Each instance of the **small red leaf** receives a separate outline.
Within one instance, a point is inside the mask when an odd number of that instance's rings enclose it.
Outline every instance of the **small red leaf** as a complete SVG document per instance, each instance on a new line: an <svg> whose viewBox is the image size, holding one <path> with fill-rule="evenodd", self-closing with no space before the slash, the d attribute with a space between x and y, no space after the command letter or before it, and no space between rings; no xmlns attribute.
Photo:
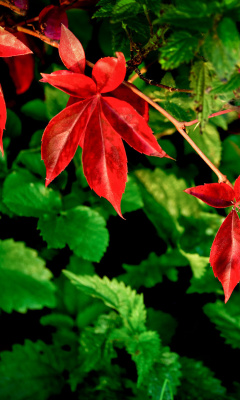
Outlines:
<svg viewBox="0 0 240 400"><path fill-rule="evenodd" d="M186 189L185 192L194 196L205 202L207 204L213 207L218 208L223 208L228 207L233 205L234 199L234 190L228 185L224 183L214 183L210 184L206 184Z"/></svg>
<svg viewBox="0 0 240 400"><path fill-rule="evenodd" d="M136 150L141 153L152 156L163 157L168 157L166 153L162 150L154 136L152 131L145 121L136 111L132 106L124 101L111 97L102 97L102 106L103 112L106 118L112 126L127 143Z"/></svg>
<svg viewBox="0 0 240 400"><path fill-rule="evenodd" d="M236 202L239 202L240 200L240 175L236 180L234 185L234 189Z"/></svg>
<svg viewBox="0 0 240 400"><path fill-rule="evenodd" d="M118 88L111 92L111 97L115 97L120 100L126 101L128 103L148 122L149 118L149 107L147 102L140 97L129 88L123 84L121 84ZM131 84L131 86L133 86L134 87L135 86Z"/></svg>
<svg viewBox="0 0 240 400"><path fill-rule="evenodd" d="M4 28L0 27L0 57L8 57L21 55L28 54L32 53L32 52L25 44L12 34L4 29Z"/></svg>
<svg viewBox="0 0 240 400"><path fill-rule="evenodd" d="M49 123L44 132L42 140L42 158L45 164L47 172L46 181L46 187L54 179L65 169L72 159L77 149L80 138L82 135L84 136L89 117L91 113L92 101L86 100L66 108L53 118Z"/></svg>
<svg viewBox="0 0 240 400"><path fill-rule="evenodd" d="M127 178L127 160L125 150L121 139L109 123L101 111L101 105L99 101L97 106L93 112L89 121L88 128L85 134L83 149L83 167L86 178L90 187L99 195L107 199L113 206L119 215L122 217L120 206L122 195L125 189Z"/></svg>
<svg viewBox="0 0 240 400"><path fill-rule="evenodd" d="M126 62L123 53L118 52L120 53L116 53L117 58L113 57L106 57L101 59L94 65L92 73L93 78L97 84L97 88L98 92L103 93L109 92L117 88L123 81L125 77L126 73Z"/></svg>
<svg viewBox="0 0 240 400"><path fill-rule="evenodd" d="M68 24L68 20L66 12L60 7L58 6L49 5L44 8L39 15L39 23L41 31L48 37L51 39L55 40L59 40L61 35L61 24L65 25L67 28Z"/></svg>
<svg viewBox="0 0 240 400"><path fill-rule="evenodd" d="M41 74L44 79L40 81L46 82L72 96L83 98L87 98L93 96L96 92L96 84L92 79L88 77L83 74L79 74L69 71L64 70L62 71L57 71L50 74Z"/></svg>
<svg viewBox="0 0 240 400"><path fill-rule="evenodd" d="M218 231L211 248L210 259L210 263L213 269L214 274L219 280L222 284L224 290L225 296L225 303L227 302L233 290L237 284L240 280L240 221L236 211L232 210L223 223Z"/></svg>
<svg viewBox="0 0 240 400"><path fill-rule="evenodd" d="M29 6L29 1L27 0L13 0L14 5L22 10L28 10Z"/></svg>
<svg viewBox="0 0 240 400"><path fill-rule="evenodd" d="M59 47L59 54L61 58L63 63L70 71L83 74L85 69L85 53L83 47L79 41L72 32L63 25L62 24L61 31L61 35Z"/></svg>
<svg viewBox="0 0 240 400"><path fill-rule="evenodd" d="M16 94L21 94L27 91L29 88L34 78L34 57L30 54L29 54L21 56L15 57L10 58L10 57L4 59L8 66L10 75L14 83L16 90Z"/></svg>
<svg viewBox="0 0 240 400"><path fill-rule="evenodd" d="M0 151L2 152L2 156L4 155L3 144L2 140L3 132L3 131L5 128L7 116L6 107L2 90L1 85L0 86Z"/></svg>

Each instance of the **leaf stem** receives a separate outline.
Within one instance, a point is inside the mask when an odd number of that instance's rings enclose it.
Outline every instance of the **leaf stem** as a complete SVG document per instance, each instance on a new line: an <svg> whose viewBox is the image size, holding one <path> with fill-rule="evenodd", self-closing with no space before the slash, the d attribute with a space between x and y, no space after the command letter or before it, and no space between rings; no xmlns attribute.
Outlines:
<svg viewBox="0 0 240 400"><path fill-rule="evenodd" d="M24 33L38 38L48 44L54 47L58 48L59 46L59 42L55 40L53 40L40 33L40 32L36 30L36 31L31 30L27 28L17 25L15 26L16 30Z"/></svg>
<svg viewBox="0 0 240 400"><path fill-rule="evenodd" d="M235 110L229 109L225 110L223 110L212 114L207 117L210 118L211 118L221 115L234 111ZM184 126L187 127L199 122L197 118L196 120L194 120L187 122L183 122Z"/></svg>
<svg viewBox="0 0 240 400"><path fill-rule="evenodd" d="M10 9L16 13L22 16L25 16L26 14L26 10L22 10L14 5L6 1L0 0L0 6L2 6L6 7Z"/></svg>

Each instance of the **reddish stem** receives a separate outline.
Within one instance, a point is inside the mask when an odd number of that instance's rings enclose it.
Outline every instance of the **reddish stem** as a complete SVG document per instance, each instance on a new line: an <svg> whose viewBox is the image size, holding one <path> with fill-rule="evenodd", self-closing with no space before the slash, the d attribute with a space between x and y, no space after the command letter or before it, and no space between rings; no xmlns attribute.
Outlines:
<svg viewBox="0 0 240 400"><path fill-rule="evenodd" d="M32 36L36 37L50 45L57 48L59 47L59 42L51 39L42 34L38 31L34 31L23 27L18 25L14 28L19 31Z"/></svg>
<svg viewBox="0 0 240 400"><path fill-rule="evenodd" d="M211 118L221 115L234 111L235 110L229 109L225 110L223 110L212 114L207 117L210 118ZM182 123L185 127L190 126L198 122L199 122L198 119L195 120L187 122L184 122Z"/></svg>
<svg viewBox="0 0 240 400"><path fill-rule="evenodd" d="M16 13L22 16L25 16L26 15L26 11L24 10L22 10L14 5L8 2L0 0L0 5L1 5L10 9Z"/></svg>

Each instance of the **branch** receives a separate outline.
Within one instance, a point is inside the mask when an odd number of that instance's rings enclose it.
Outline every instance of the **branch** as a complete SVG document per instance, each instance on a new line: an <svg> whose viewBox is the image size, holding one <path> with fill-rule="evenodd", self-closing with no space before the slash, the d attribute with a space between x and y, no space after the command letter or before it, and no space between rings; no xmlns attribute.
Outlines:
<svg viewBox="0 0 240 400"><path fill-rule="evenodd" d="M234 111L236 110L230 109L226 109L228 110L223 110L212 114L208 116L208 118L212 118L216 116L222 115L230 112ZM183 123L184 127L186 127L190 126L196 123L198 123L198 119L195 120L187 122L182 122L182 125Z"/></svg>
<svg viewBox="0 0 240 400"><path fill-rule="evenodd" d="M1 5L10 9L16 13L22 16L25 16L26 14L26 10L23 10L8 2L1 0L0 1L0 7Z"/></svg>
<svg viewBox="0 0 240 400"><path fill-rule="evenodd" d="M23 32L24 33L38 38L48 44L54 47L58 48L59 46L59 42L55 40L51 39L47 37L43 34L42 34L38 31L34 31L23 27L18 25L15 26L15 27L17 31Z"/></svg>
<svg viewBox="0 0 240 400"><path fill-rule="evenodd" d="M184 89L174 88L161 84L153 80L149 80L149 79L144 77L141 72L138 68L134 68L135 71L139 77L141 79L150 85L159 87L165 89L169 90L171 92L179 92L192 93L192 90L188 89Z"/></svg>

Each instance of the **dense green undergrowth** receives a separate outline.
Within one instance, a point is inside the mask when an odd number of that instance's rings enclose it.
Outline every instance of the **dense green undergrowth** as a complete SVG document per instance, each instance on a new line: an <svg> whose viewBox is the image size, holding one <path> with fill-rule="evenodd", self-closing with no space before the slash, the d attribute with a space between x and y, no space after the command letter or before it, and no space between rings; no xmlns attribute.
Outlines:
<svg viewBox="0 0 240 400"><path fill-rule="evenodd" d="M16 97L9 76L1 77L8 108L7 126L4 135L5 156L0 159L1 198L0 285L0 305L6 338L11 330L12 342L2 342L0 369L0 396L1 400L56 399L64 392L69 399L119 399L186 400L239 399L240 387L234 374L230 377L231 368L220 355L228 353L239 355L240 341L240 321L239 316L240 294L237 289L226 306L223 302L223 290L208 264L211 245L226 212L218 212L182 191L188 187L217 180L189 146L182 140L171 123L154 109L150 109L150 125L164 150L176 160L159 159L138 154L128 147L128 180L122 202L122 212L127 221L121 221L110 204L90 190L83 173L80 147L71 164L49 187L45 188L45 169L40 152L42 133L49 120L65 107L68 96L54 88L39 83L40 72L50 72L62 68L56 49L46 46L44 60L36 59L35 80L27 93ZM154 46L139 67L149 66L147 76L169 86L194 90L193 94L172 92L149 85L138 78L133 83L181 122L199 119L200 123L189 127L188 133L214 164L233 181L240 175L240 134L236 111L207 120L209 115L222 109L225 104L238 106L240 79L240 36L238 30L240 18L240 2L233 0L192 1L118 0L100 0L98 8L89 12L77 9L69 10L69 27L82 42L89 60L95 61L101 56L113 55L115 51L122 51L130 61L129 38L141 49L154 42ZM180 343L184 330L178 330L176 326L190 325L195 313L201 315L214 336L204 344L195 330L197 339L189 352L179 346L174 350L174 343ZM20 319L30 324L34 312L38 319L32 338L27 333L25 340L18 338ZM171 309L178 309L178 304L195 303L198 308L192 309L184 322L184 310L178 315L165 312L171 299ZM215 370L204 364L208 352L218 365ZM209 352L215 340L222 345L216 354ZM150 33L149 19L158 38ZM129 221L133 221L131 228L132 237L128 237ZM198 346L207 350L199 355ZM124 235L133 243L125 244ZM149 252L145 254L144 241ZM140 241L139 232L145 237ZM49 3L41 0L42 6ZM220 382L227 375L226 382Z"/></svg>

